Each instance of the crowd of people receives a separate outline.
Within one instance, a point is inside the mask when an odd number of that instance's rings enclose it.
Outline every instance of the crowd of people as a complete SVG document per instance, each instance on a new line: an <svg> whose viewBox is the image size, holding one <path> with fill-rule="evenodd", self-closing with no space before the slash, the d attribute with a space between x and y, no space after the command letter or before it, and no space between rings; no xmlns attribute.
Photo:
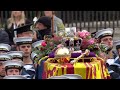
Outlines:
<svg viewBox="0 0 120 90"><path fill-rule="evenodd" d="M3 79L15 78L24 79L38 79L37 74L38 74L37 69L38 69L37 64L34 60L35 53L31 52L34 48L33 43L38 42L36 41L44 40L44 38L46 35L50 35L53 37L58 34L60 30L65 30L65 27L62 20L55 15L55 11L44 11L44 16L42 16L39 18L34 22L25 17L25 15L24 11L11 11L11 15L6 22L4 29L5 30L0 30L0 73L0 78ZM99 55L100 57L104 59L111 78L112 79L120 79L120 62L119 58L120 54L120 42L119 40L114 42L113 39L113 30L109 28L107 29L99 30L96 32L93 35L97 43L102 43L108 46L108 48L106 51L106 53ZM114 43L116 46L116 51L113 51L113 47ZM37 44L38 43L34 44L37 45Z"/></svg>
<svg viewBox="0 0 120 90"><path fill-rule="evenodd" d="M7 76L7 78L9 78L8 76L10 75L14 75L18 78L24 78L26 77L28 79L35 79L36 75L36 68L34 62L34 60L32 60L32 55L31 57L32 49L32 43L37 41L42 40L44 39L44 35L52 35L51 28L51 22L53 17L54 19L55 25L56 30L64 30L64 25L62 21L62 20L55 16L54 11L44 11L44 16L40 17L35 23L32 21L31 21L25 17L25 12L23 11L11 11L11 15L6 22L4 29L5 30L0 30L0 35L1 33L0 40L0 60L0 64L1 62L0 69L0 77L1 79ZM37 29L36 31L32 30L33 26L36 30ZM54 17L53 15L54 13Z"/></svg>

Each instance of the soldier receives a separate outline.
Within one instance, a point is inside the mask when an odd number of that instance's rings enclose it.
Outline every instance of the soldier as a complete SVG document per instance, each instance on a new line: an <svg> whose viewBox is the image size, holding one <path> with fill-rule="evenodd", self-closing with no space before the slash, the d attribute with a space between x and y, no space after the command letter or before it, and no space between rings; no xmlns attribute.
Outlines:
<svg viewBox="0 0 120 90"><path fill-rule="evenodd" d="M38 77L41 77L41 74L40 74L42 67L41 69L42 65L38 63L40 62L39 61L42 59L43 61L46 61L48 57L45 57L43 60L42 58L46 55L45 54L43 51L42 52L40 48L42 44L42 42L46 42L44 40L41 40L37 41L33 43L32 44L33 49L32 52L31 56L34 61L34 62L36 69L36 74L37 72L36 77L38 79L42 79Z"/></svg>
<svg viewBox="0 0 120 90"><path fill-rule="evenodd" d="M11 50L11 46L8 44L0 43L0 53L6 53L10 51Z"/></svg>
<svg viewBox="0 0 120 90"><path fill-rule="evenodd" d="M17 51L23 51L24 52L23 59L24 64L25 64L22 71L22 75L26 75L28 78L33 79L35 75L35 70L33 62L33 59L32 61L30 54L31 56L32 44L31 46L32 42L32 37L17 37L19 38L15 38L14 41L15 42Z"/></svg>
<svg viewBox="0 0 120 90"><path fill-rule="evenodd" d="M113 79L120 79L120 40L116 41L114 42L116 43L114 43L118 54L114 61L114 63L111 63L108 69L109 69L110 72Z"/></svg>
<svg viewBox="0 0 120 90"><path fill-rule="evenodd" d="M42 51L41 53L41 48L40 50L42 43L42 42L46 42L44 40L41 40L37 41L33 43L32 42L32 46L33 48L31 57L32 57L34 62L37 64L39 60L43 57L44 57L44 55Z"/></svg>
<svg viewBox="0 0 120 90"><path fill-rule="evenodd" d="M97 32L95 34L96 41L99 43L102 43L108 46L109 47L107 51L106 50L106 55L103 56L106 57L106 64L110 75L112 79L116 76L116 73L115 73L108 67L115 62L116 54L112 49L113 49L113 29L109 28L101 30L100 30Z"/></svg>
<svg viewBox="0 0 120 90"><path fill-rule="evenodd" d="M3 78L5 75L5 69L3 65L4 62L8 60L11 60L11 56L5 53L1 54L0 55L0 79L4 79Z"/></svg>
<svg viewBox="0 0 120 90"><path fill-rule="evenodd" d="M31 23L32 24L27 24L23 26L19 27L15 29L14 30L14 38L13 39L16 37L32 37L33 38L33 42L37 40L36 33L35 34L31 27L33 24ZM11 49L14 51L16 51L15 47L16 48L14 44L14 47Z"/></svg>
<svg viewBox="0 0 120 90"><path fill-rule="evenodd" d="M15 29L14 30L14 37L23 37L27 36L28 37L32 37L34 33L33 34L33 30L31 30L31 26L34 24L30 23L32 24L27 24L23 26L19 27Z"/></svg>
<svg viewBox="0 0 120 90"><path fill-rule="evenodd" d="M5 70L6 76L11 75L21 75L22 69L24 65L24 64L22 61L18 61L17 59L15 60L9 60L4 62L3 65L5 68Z"/></svg>
<svg viewBox="0 0 120 90"><path fill-rule="evenodd" d="M120 59L119 61L120 57L120 40L118 40L114 42L116 49L117 53L117 57L115 58L114 63L120 64Z"/></svg>
<svg viewBox="0 0 120 90"><path fill-rule="evenodd" d="M36 72L35 78L37 78L39 73L38 72L39 67L38 69L39 66L38 62L40 59L40 58L39 54L35 53L35 52L34 50L31 54L31 57L34 63L34 65Z"/></svg>
<svg viewBox="0 0 120 90"><path fill-rule="evenodd" d="M101 30L100 29L97 33L96 31L95 38L96 38L98 43L101 43L107 45L109 47L107 51L107 62L109 65L110 62L114 62L114 58L116 57L115 51L114 53L112 49L113 49L113 29L109 28Z"/></svg>

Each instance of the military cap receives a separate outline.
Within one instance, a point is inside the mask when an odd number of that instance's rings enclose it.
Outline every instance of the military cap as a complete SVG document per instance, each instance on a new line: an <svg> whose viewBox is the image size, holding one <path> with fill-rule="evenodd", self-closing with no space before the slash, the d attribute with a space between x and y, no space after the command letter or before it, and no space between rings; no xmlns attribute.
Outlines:
<svg viewBox="0 0 120 90"><path fill-rule="evenodd" d="M7 53L9 55L13 58L11 59L17 58L22 59L23 57L24 52L22 51L11 51Z"/></svg>
<svg viewBox="0 0 120 90"><path fill-rule="evenodd" d="M10 51L11 50L11 46L8 44L0 43L0 51Z"/></svg>
<svg viewBox="0 0 120 90"><path fill-rule="evenodd" d="M113 36L113 29L109 28L105 29L99 30L95 33L95 38L97 38L101 39L102 37L109 36Z"/></svg>
<svg viewBox="0 0 120 90"><path fill-rule="evenodd" d="M3 64L6 70L7 69L14 68L21 69L23 69L21 68L25 65L24 64L22 61L14 60L7 60L9 61L5 61Z"/></svg>
<svg viewBox="0 0 120 90"><path fill-rule="evenodd" d="M38 54L37 54L34 52L32 52L31 55L31 59L34 60L35 58Z"/></svg>
<svg viewBox="0 0 120 90"><path fill-rule="evenodd" d="M33 31L31 29L31 25L33 25L33 23L29 23L31 24L27 24L23 26L17 28L12 31L16 31L17 34L20 34L24 32L31 31Z"/></svg>
<svg viewBox="0 0 120 90"><path fill-rule="evenodd" d="M32 47L35 48L41 45L41 43L45 40L40 40L38 41L37 41L33 43L32 42Z"/></svg>
<svg viewBox="0 0 120 90"><path fill-rule="evenodd" d="M28 44L32 44L32 37L17 37L19 38L14 38L14 43L17 45Z"/></svg>
<svg viewBox="0 0 120 90"><path fill-rule="evenodd" d="M11 59L13 58L11 56L6 53L2 53L1 55L0 53L0 61L12 60Z"/></svg>
<svg viewBox="0 0 120 90"><path fill-rule="evenodd" d="M21 75L8 75L10 76L6 76L2 79L27 79L27 78Z"/></svg>

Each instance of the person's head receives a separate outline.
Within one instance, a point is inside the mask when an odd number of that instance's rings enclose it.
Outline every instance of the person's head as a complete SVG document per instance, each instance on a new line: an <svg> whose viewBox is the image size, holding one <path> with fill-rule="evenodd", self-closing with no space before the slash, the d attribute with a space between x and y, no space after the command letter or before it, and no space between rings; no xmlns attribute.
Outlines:
<svg viewBox="0 0 120 90"><path fill-rule="evenodd" d="M6 54L10 55L12 58L12 60L16 60L16 59L20 61L24 59L23 58L24 52L22 51L11 51Z"/></svg>
<svg viewBox="0 0 120 90"><path fill-rule="evenodd" d="M49 29L51 28L51 18L44 16L41 17L36 21L35 26L38 30Z"/></svg>
<svg viewBox="0 0 120 90"><path fill-rule="evenodd" d="M15 41L17 51L23 51L24 53L23 58L26 57L30 57L30 56L32 49L32 37L17 37L19 38L14 38L14 43Z"/></svg>
<svg viewBox="0 0 120 90"><path fill-rule="evenodd" d="M11 75L20 75L22 71L23 65L24 65L22 61L18 61L17 59L15 60L9 60L4 62L3 65L5 68L5 70L6 76Z"/></svg>
<svg viewBox="0 0 120 90"><path fill-rule="evenodd" d="M29 24L27 24L23 26L19 27L15 29L14 30L14 36L21 37L33 37L33 33L34 34L32 30L31 29L31 25L32 27L33 23Z"/></svg>
<svg viewBox="0 0 120 90"><path fill-rule="evenodd" d="M113 45L113 37L111 36L108 36L101 38L101 42L104 44L105 44L111 47L112 49Z"/></svg>
<svg viewBox="0 0 120 90"><path fill-rule="evenodd" d="M4 77L5 75L5 69L3 63L8 60L11 60L11 56L10 56L7 54L0 54L0 76Z"/></svg>
<svg viewBox="0 0 120 90"><path fill-rule="evenodd" d="M116 49L119 56L120 56L120 40L116 40L118 41L114 41L114 43L113 43Z"/></svg>
<svg viewBox="0 0 120 90"><path fill-rule="evenodd" d="M55 12L53 11L44 11L44 15L51 18L53 14L54 16L55 14Z"/></svg>
<svg viewBox="0 0 120 90"><path fill-rule="evenodd" d="M98 43L102 43L108 45L111 50L113 47L113 29L109 28L101 30L100 29L97 33L96 31L95 38L96 38Z"/></svg>
<svg viewBox="0 0 120 90"><path fill-rule="evenodd" d="M33 24L32 22L31 24L27 24L23 26L19 27L15 29L14 30L14 36L19 37L33 37L33 41L37 40L37 37L36 32L31 29L31 27Z"/></svg>
<svg viewBox="0 0 120 90"><path fill-rule="evenodd" d="M28 31L24 32L20 34L17 35L17 37L33 37L33 32L31 31Z"/></svg>
<svg viewBox="0 0 120 90"><path fill-rule="evenodd" d="M2 53L6 53L10 51L11 50L11 46L8 44L0 43L0 55Z"/></svg>
<svg viewBox="0 0 120 90"><path fill-rule="evenodd" d="M9 18L7 22L8 26L6 27L11 28L12 24L13 24L17 21L15 21L16 19L20 21L18 21L19 23L19 25L25 24L25 15L24 11L12 11L11 13L11 17Z"/></svg>
<svg viewBox="0 0 120 90"><path fill-rule="evenodd" d="M25 14L24 11L12 11L11 14L11 18L20 17L21 18L25 18Z"/></svg>

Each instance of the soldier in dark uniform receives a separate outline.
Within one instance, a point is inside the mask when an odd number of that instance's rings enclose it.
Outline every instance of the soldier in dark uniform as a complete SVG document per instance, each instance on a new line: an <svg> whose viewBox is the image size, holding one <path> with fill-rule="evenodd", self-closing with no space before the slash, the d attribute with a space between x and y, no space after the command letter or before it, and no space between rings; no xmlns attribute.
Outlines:
<svg viewBox="0 0 120 90"><path fill-rule="evenodd" d="M109 69L109 70L111 74L113 79L120 79L120 40L116 41L114 42L116 43L114 43L116 47L117 52L118 54L114 61L114 63L110 64Z"/></svg>
<svg viewBox="0 0 120 90"><path fill-rule="evenodd" d="M13 39L16 37L32 37L33 38L33 42L36 41L37 41L36 35L32 29L32 27L33 23L29 23L31 24L27 24L23 26L17 28L13 30L14 32L14 38ZM16 51L15 47L16 49L15 45L14 48L11 49L14 51Z"/></svg>
<svg viewBox="0 0 120 90"><path fill-rule="evenodd" d="M38 41L37 41L33 43L32 44L33 49L32 50L31 57L34 62L34 64L36 68L36 77L38 80L39 71L38 73L39 67L38 63L42 56L43 55L39 53L41 52L39 48L41 44L44 40L40 40Z"/></svg>
<svg viewBox="0 0 120 90"><path fill-rule="evenodd" d="M34 63L34 65L36 72L35 79L39 79L37 78L39 73L38 72L38 68L39 70L38 66L39 68L38 62L40 59L39 53L38 55L34 50L31 54L31 57Z"/></svg>
<svg viewBox="0 0 120 90"><path fill-rule="evenodd" d="M32 44L31 46L32 42L32 37L17 37L19 38L15 38L14 41L15 42L17 51L23 51L24 52L23 59L24 64L25 64L22 71L22 75L26 76L27 78L32 79L35 77L35 70L33 62L33 59L32 61L30 54L31 56Z"/></svg>
<svg viewBox="0 0 120 90"><path fill-rule="evenodd" d="M98 30L98 32L96 32L95 37L98 43L101 43L107 45L109 47L107 51L106 50L107 57L108 59L112 59L111 62L113 60L114 60L114 59L116 56L116 55L112 49L113 49L113 29L109 28L101 30ZM109 61L110 62L109 60L106 61L108 62Z"/></svg>
<svg viewBox="0 0 120 90"><path fill-rule="evenodd" d="M9 60L4 62L3 65L5 68L6 76L11 75L21 75L22 69L24 65L25 64L21 61L18 61L17 59L15 60Z"/></svg>
<svg viewBox="0 0 120 90"><path fill-rule="evenodd" d="M27 24L23 26L17 28L13 30L14 32L14 37L25 37L25 36L29 37L33 37L34 31L33 33L32 27L33 23L29 23L31 24Z"/></svg>
<svg viewBox="0 0 120 90"><path fill-rule="evenodd" d="M113 79L115 75L115 77L117 76L113 73L115 72L108 67L115 62L116 54L112 49L113 49L113 29L109 28L106 29L100 30L97 32L95 34L96 41L99 43L105 44L109 47L107 51L106 52L106 57L105 55L106 59L106 64L108 68L109 73L112 79ZM113 74L114 74L114 75L113 76Z"/></svg>
<svg viewBox="0 0 120 90"><path fill-rule="evenodd" d="M5 75L5 69L3 65L4 62L8 60L11 60L11 56L5 53L1 54L0 55L0 79L4 79L3 78Z"/></svg>
<svg viewBox="0 0 120 90"><path fill-rule="evenodd" d="M33 43L32 44L33 49L32 52L31 56L33 61L34 61L34 62L36 69L36 79L42 79L38 77L40 76L41 78L41 73L40 73L42 68L40 67L42 67L40 63L38 62L42 60L45 61L46 61L48 57L44 55L46 54L45 53L41 51L40 46L41 48L42 42L45 42L45 40L40 40L38 41L37 41ZM44 58L44 59L43 60L43 58Z"/></svg>

